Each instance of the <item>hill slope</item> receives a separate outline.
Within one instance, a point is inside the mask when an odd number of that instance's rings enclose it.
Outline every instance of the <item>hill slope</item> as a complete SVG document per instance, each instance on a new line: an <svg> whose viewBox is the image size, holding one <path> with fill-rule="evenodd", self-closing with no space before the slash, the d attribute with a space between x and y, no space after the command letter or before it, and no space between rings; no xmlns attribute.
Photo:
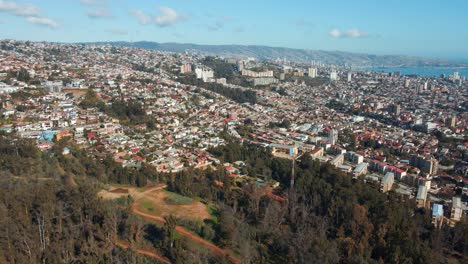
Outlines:
<svg viewBox="0 0 468 264"><path fill-rule="evenodd" d="M124 46L172 52L178 52L193 51L198 52L204 55L215 55L229 57L252 57L263 60L274 60L279 58L297 62L311 62L312 60L319 61L323 63L341 65L352 65L356 67L430 67L453 66L461 66L461 64L441 59L437 59L395 55L376 55L355 53L338 51L332 51L312 50L262 46L226 45L201 45L185 43L162 43L145 41L135 42L126 42L121 41L117 42L103 42L83 43L90 44Z"/></svg>

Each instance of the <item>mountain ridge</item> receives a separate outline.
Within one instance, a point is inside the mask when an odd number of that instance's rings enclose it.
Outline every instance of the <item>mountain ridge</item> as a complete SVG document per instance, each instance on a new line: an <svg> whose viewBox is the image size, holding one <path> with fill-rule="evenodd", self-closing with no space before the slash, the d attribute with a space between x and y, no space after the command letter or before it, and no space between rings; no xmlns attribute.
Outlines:
<svg viewBox="0 0 468 264"><path fill-rule="evenodd" d="M314 60L327 64L332 64L342 66L365 67L461 67L468 66L468 64L445 59L428 58L422 57L402 55L378 55L340 51L333 51L276 47L257 45L238 45L234 44L226 45L207 45L187 43L140 41L135 42L119 41L102 41L100 42L88 42L79 44L94 45L107 45L131 47L148 49L171 52L177 52L194 51L204 55L214 55L218 56L243 58L252 57L262 60L274 60L279 58L301 63L309 63Z"/></svg>

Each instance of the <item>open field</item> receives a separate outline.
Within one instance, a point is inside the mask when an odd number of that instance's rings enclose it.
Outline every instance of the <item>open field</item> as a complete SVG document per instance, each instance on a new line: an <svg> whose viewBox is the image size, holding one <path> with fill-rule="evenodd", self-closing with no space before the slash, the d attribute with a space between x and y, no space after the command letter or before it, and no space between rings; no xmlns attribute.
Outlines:
<svg viewBox="0 0 468 264"><path fill-rule="evenodd" d="M162 190L157 190L148 193L141 199L135 202L135 207L141 211L152 215L164 217L166 216L173 215L177 217L189 219L208 219L211 217L206 206L200 202L177 194Z"/></svg>
<svg viewBox="0 0 468 264"><path fill-rule="evenodd" d="M113 186L108 190L102 190L97 194L102 198L112 200L130 195L134 199L134 203L133 207L145 213L162 217L173 215L177 217L189 219L197 219L202 220L211 218L208 207L199 201L174 193L164 190L165 186L157 186L146 189L140 189L128 186Z"/></svg>

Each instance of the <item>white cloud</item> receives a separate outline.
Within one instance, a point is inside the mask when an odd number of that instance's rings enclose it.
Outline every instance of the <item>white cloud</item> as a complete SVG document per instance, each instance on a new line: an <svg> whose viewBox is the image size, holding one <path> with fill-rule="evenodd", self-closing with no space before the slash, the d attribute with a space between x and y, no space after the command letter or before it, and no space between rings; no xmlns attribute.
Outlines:
<svg viewBox="0 0 468 264"><path fill-rule="evenodd" d="M329 35L334 38L364 38L370 36L365 32L361 31L355 28L349 30L344 32L339 29L335 28L329 32Z"/></svg>
<svg viewBox="0 0 468 264"><path fill-rule="evenodd" d="M43 17L27 17L26 20L31 23L33 24L45 26L52 28L57 28L59 25L53 20L49 18Z"/></svg>
<svg viewBox="0 0 468 264"><path fill-rule="evenodd" d="M146 25L152 22L151 16L140 10L130 10L129 13L136 17L138 21L141 25Z"/></svg>
<svg viewBox="0 0 468 264"><path fill-rule="evenodd" d="M346 32L346 36L350 38L363 38L368 36L369 35L365 32L363 32L357 29L351 29Z"/></svg>
<svg viewBox="0 0 468 264"><path fill-rule="evenodd" d="M171 26L185 19L185 17L174 10L168 7L160 6L162 7L159 7L160 14L155 18L155 22L158 26L163 27Z"/></svg>
<svg viewBox="0 0 468 264"><path fill-rule="evenodd" d="M0 0L0 12L8 13L9 14L20 17L25 17L27 22L38 25L47 26L51 28L56 28L60 25L51 18L46 17L42 15L40 10L37 6L30 4L18 4L12 1L6 1Z"/></svg>
<svg viewBox="0 0 468 264"><path fill-rule="evenodd" d="M39 16L40 12L39 8L35 6L31 5L25 5L21 6L18 6L20 7L16 10L14 12L15 15L20 16L26 17L31 16Z"/></svg>
<svg viewBox="0 0 468 264"><path fill-rule="evenodd" d="M107 18L111 18L112 16L108 9L106 0L80 0L81 4L89 6L89 7L86 12L86 15L90 18L94 19Z"/></svg>
<svg viewBox="0 0 468 264"><path fill-rule="evenodd" d="M33 5L27 4L24 5L20 5L14 2L9 1L4 1L0 0L0 12L6 12L16 16L28 17L29 16L39 16L40 12L39 8Z"/></svg>
<svg viewBox="0 0 468 264"><path fill-rule="evenodd" d="M90 18L110 18L112 17L109 12L105 9L89 9L86 14Z"/></svg>
<svg viewBox="0 0 468 264"><path fill-rule="evenodd" d="M334 38L340 38L342 36L342 32L338 29L334 28L336 29L332 29L329 33L330 36Z"/></svg>
<svg viewBox="0 0 468 264"><path fill-rule="evenodd" d="M12 2L7 2L0 0L0 11L6 12L10 12L15 10L19 7L18 6L16 3Z"/></svg>

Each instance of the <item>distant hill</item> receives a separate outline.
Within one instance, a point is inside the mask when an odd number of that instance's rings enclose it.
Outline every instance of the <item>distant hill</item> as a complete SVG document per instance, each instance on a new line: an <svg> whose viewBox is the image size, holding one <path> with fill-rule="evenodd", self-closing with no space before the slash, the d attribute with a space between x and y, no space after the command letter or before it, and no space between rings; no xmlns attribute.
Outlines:
<svg viewBox="0 0 468 264"><path fill-rule="evenodd" d="M177 43L162 43L145 41L135 42L126 42L120 41L118 42L104 42L82 43L85 44L92 44L103 45L108 44L116 46L122 46L149 49L172 52L176 52L195 51L205 55L215 55L227 57L252 57L263 60L274 60L278 58L290 60L296 62L310 62L314 60L329 64L342 65L351 65L357 67L436 67L459 66L466 66L466 64L440 59L427 58L395 55L376 55L355 53L338 51L331 51L298 49L250 45L204 45Z"/></svg>

